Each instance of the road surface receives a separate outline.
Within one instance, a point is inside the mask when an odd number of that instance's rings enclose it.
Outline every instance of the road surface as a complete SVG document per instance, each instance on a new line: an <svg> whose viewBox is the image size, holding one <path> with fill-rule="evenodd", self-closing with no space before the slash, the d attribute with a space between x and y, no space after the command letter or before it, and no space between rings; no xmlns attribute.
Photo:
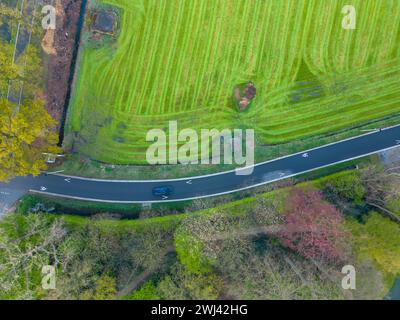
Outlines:
<svg viewBox="0 0 400 320"><path fill-rule="evenodd" d="M221 173L189 178L162 180L131 181L111 180L101 180L71 177L55 174L43 174L35 178L31 177L18 178L7 184L0 184L0 202L9 203L22 194L28 191L62 197L114 203L145 203L179 201L226 194L266 184L335 164L377 153L400 146L400 125L372 132L357 137L299 153L262 163L256 165L252 174L248 176L236 175L234 170ZM169 197L155 197L152 193L153 188L161 185L168 185L173 187L174 191Z"/></svg>

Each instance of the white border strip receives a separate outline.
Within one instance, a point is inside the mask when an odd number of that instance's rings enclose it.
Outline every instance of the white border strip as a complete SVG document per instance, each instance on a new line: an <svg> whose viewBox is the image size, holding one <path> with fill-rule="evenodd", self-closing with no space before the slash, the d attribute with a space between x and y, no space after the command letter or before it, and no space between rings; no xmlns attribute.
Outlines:
<svg viewBox="0 0 400 320"><path fill-rule="evenodd" d="M350 161L364 157L383 152L396 148L400 147L400 146L396 145L391 147L372 152L354 157L336 162L304 171L268 181L266 181L256 184L224 192L219 193L187 198L164 200L140 201L129 201L107 200L71 196L40 191L30 189L29 191L35 193L52 196L65 198L85 201L100 202L104 203L127 204L159 203L170 202L176 202L193 200L224 195L253 188L264 185L283 180L303 174L324 168ZM145 180L140 182L146 182Z"/></svg>
<svg viewBox="0 0 400 320"><path fill-rule="evenodd" d="M77 176L45 172L45 174L71 178L74 179L103 182L129 183L142 183L157 182L155 183L164 182L183 181L188 180L192 180L210 177L215 176L222 175L234 172L237 170L245 170L245 167L240 168L209 174L198 176L169 179L145 180L120 180L102 179L82 177ZM292 154L280 157L270 160L258 163L253 166L254 167L277 161L282 159L289 158L294 156L299 155L316 150L325 148L326 147L342 143L348 141L379 133L379 132L395 128L400 126L400 124L389 127L380 129L357 136L349 138L317 147Z"/></svg>

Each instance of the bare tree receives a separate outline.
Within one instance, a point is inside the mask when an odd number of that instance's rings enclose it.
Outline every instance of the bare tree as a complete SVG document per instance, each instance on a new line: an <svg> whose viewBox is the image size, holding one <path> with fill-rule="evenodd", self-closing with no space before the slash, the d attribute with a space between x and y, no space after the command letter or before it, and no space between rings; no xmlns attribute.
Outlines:
<svg viewBox="0 0 400 320"><path fill-rule="evenodd" d="M400 222L400 216L387 207L388 203L394 200L400 199L400 166L395 166L384 168L376 166L370 166L362 171L361 178L366 190L366 201L369 205L379 209L389 215L393 219Z"/></svg>
<svg viewBox="0 0 400 320"><path fill-rule="evenodd" d="M13 295L17 298L22 298L27 299L32 298L38 284L32 282L32 274L39 271L45 265L50 264L57 268L62 262L62 258L58 252L58 247L67 234L63 220L59 219L55 219L51 222L42 216L37 214L30 214L25 216L20 216L19 219L6 219L0 230L0 292Z"/></svg>

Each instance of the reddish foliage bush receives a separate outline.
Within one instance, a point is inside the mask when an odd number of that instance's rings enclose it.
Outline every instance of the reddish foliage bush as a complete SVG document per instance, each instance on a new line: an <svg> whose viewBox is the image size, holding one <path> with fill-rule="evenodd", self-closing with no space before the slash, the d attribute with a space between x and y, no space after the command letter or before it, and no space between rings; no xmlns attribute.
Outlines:
<svg viewBox="0 0 400 320"><path fill-rule="evenodd" d="M285 222L278 235L283 244L307 258L319 260L325 259L331 261L344 259L345 249L344 245L347 235L344 230L343 218L340 212L332 205L324 201L319 191L315 190L311 190L305 191L301 189L292 190L288 199L288 205L285 211Z"/></svg>

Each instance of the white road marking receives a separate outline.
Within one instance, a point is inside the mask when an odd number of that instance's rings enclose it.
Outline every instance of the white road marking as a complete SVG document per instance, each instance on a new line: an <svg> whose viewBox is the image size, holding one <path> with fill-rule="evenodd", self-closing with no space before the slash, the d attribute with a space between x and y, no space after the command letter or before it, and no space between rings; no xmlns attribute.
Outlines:
<svg viewBox="0 0 400 320"><path fill-rule="evenodd" d="M192 184L192 180L189 180L185 183L191 185Z"/></svg>
<svg viewBox="0 0 400 320"><path fill-rule="evenodd" d="M88 198L48 192L42 192L37 190L29 189L30 192L53 196L66 198L80 200L97 202L108 203L121 203L125 204L140 203L156 203L161 201L157 200L137 201L133 200L129 201L119 200L108 200L92 198ZM218 193L205 195L201 196L197 196L185 198L180 198L168 200L164 200L164 202L175 202L192 200L212 197L224 195L257 187L275 182L282 180L282 178L279 178L268 181L261 182L256 184L227 191ZM287 175L284 179L291 178L303 174L315 171L316 170L326 168L334 165L343 163L364 157L379 153L390 150L396 148L400 147L398 145L386 148L371 152L328 164L324 165L300 172L292 174ZM148 182L143 180L139 180L139 182ZM127 182L127 180L124 180L120 182ZM111 180L110 182L116 182Z"/></svg>
<svg viewBox="0 0 400 320"><path fill-rule="evenodd" d="M164 200L168 199L168 196L162 196L162 200Z"/></svg>
<svg viewBox="0 0 400 320"><path fill-rule="evenodd" d="M63 180L67 182L70 183L71 182L71 178L67 178Z"/></svg>
<svg viewBox="0 0 400 320"><path fill-rule="evenodd" d="M173 181L183 181L189 178L193 180L222 175L234 172L239 168L235 169L229 170L215 173L207 174L200 176L186 177L178 178L162 179L154 180L156 179L146 180L127 180L113 179L115 180L106 179L92 178L61 174L55 174L62 177L71 177L75 179L89 181L107 182L122 183L142 183L157 182L157 183ZM254 164L254 168L260 166L280 160L293 157L297 155L301 155L305 152L309 152L321 149L348 141L354 140L376 134L376 132L367 132L367 133L330 143L310 149L304 151L298 152L288 155L265 161ZM400 123L396 125L391 126L381 129L384 131L395 128L400 127ZM367 154L368 155L374 154L394 148L390 147L385 149L384 149Z"/></svg>
<svg viewBox="0 0 400 320"><path fill-rule="evenodd" d="M6 195L10 195L10 193L8 192L1 191L0 194Z"/></svg>
<svg viewBox="0 0 400 320"><path fill-rule="evenodd" d="M48 174L55 174L64 172L66 170L58 170L60 171L48 172L44 171L43 173Z"/></svg>
<svg viewBox="0 0 400 320"><path fill-rule="evenodd" d="M46 187L42 186L40 188L41 191L45 191L48 189Z"/></svg>
<svg viewBox="0 0 400 320"><path fill-rule="evenodd" d="M379 129L363 129L365 130L361 130L361 132L375 132L381 130Z"/></svg>
<svg viewBox="0 0 400 320"><path fill-rule="evenodd" d="M302 155L303 158L308 158L309 156L309 154L307 153L305 153L303 154Z"/></svg>

